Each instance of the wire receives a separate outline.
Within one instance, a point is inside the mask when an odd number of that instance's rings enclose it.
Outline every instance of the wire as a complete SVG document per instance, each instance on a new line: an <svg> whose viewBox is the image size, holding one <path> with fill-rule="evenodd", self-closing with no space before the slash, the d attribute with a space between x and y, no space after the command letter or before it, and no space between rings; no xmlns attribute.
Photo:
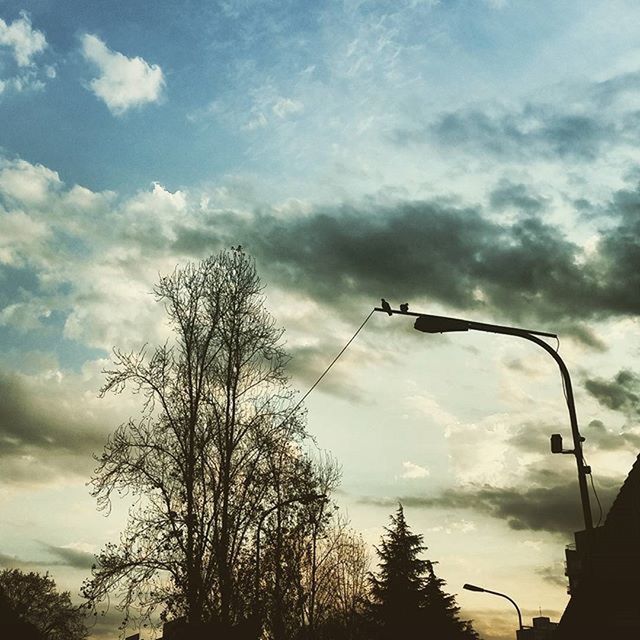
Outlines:
<svg viewBox="0 0 640 640"><path fill-rule="evenodd" d="M591 484L594 496L598 505L599 511L599 515L598 522L596 527L600 526L602 519L603 515L603 511L601 503L594 483L592 470L589 474ZM562 383L563 393L568 406L568 399L564 376L562 376ZM582 462L583 466L588 466L586 459L582 455ZM559 348L559 339L555 338L558 340L558 350Z"/></svg>
<svg viewBox="0 0 640 640"><path fill-rule="evenodd" d="M596 527L599 527L602 521L603 513L603 509L595 486L592 471L589 474L592 489L598 505L599 511L598 523L597 521ZM584 465L588 466L586 460L583 455L582 461Z"/></svg>
<svg viewBox="0 0 640 640"><path fill-rule="evenodd" d="M602 520L603 514L603 510L595 485L592 471L589 472L590 481L594 496L598 505L599 511L599 516L598 521L596 527L600 526ZM564 376L562 376L562 387L565 400L568 406L568 398ZM557 343L556 352L558 352L560 345L560 339L556 336ZM582 462L583 466L588 466L586 459L582 455Z"/></svg>
<svg viewBox="0 0 640 640"><path fill-rule="evenodd" d="M365 319L353 335L348 341L342 349L313 384L307 391L293 408L289 414L292 415L316 387L347 349L367 323L376 309L372 309L372 310Z"/></svg>

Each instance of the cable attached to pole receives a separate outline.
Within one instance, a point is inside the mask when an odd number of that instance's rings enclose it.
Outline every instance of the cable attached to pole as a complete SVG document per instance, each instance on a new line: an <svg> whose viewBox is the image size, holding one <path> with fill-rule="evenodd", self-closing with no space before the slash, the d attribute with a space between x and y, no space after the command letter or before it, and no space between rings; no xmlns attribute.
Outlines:
<svg viewBox="0 0 640 640"><path fill-rule="evenodd" d="M347 349L367 323L375 310L374 308L368 315L353 335L344 346L341 350L318 378L298 402L291 411L292 415L296 410L316 387Z"/></svg>

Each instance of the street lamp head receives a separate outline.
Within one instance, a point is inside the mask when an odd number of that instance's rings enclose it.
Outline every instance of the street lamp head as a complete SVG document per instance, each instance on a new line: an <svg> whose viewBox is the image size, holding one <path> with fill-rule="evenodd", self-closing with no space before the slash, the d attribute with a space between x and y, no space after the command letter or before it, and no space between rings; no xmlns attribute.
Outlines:
<svg viewBox="0 0 640 640"><path fill-rule="evenodd" d="M469 322L464 320L430 315L421 315L415 320L414 327L416 330L428 333L440 333L460 331L469 331Z"/></svg>
<svg viewBox="0 0 640 640"><path fill-rule="evenodd" d="M463 589L476 592L484 592L485 590L484 588L480 587L470 584L467 583L463 585Z"/></svg>

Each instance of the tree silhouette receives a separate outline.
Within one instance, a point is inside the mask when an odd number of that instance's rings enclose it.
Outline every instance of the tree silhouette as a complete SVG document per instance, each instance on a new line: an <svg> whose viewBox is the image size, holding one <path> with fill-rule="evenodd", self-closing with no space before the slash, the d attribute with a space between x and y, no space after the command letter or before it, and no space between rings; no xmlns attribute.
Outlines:
<svg viewBox="0 0 640 640"><path fill-rule="evenodd" d="M84 623L84 615L79 607L72 605L69 592L58 592L54 580L47 574L43 575L33 572L25 573L17 569L7 569L0 572L0 637L24 640L81 640L87 636L87 630Z"/></svg>
<svg viewBox="0 0 640 640"><path fill-rule="evenodd" d="M165 306L173 336L163 346L131 353L114 350L114 363L102 392L122 392L127 386L143 398L141 414L120 426L108 440L92 480L93 494L102 508L108 509L112 495L122 493L136 498L119 541L106 546L100 554L92 576L84 585L84 594L95 606L116 592L121 609L135 617L150 618L156 611L171 619L184 615L191 625L218 623L224 628L243 624L255 610L251 588L255 554L251 552L264 509L299 493L295 473L274 487L274 478L301 456L299 445L304 438L303 411L297 406L284 369L288 358L281 344L282 333L264 307L263 289L252 258L236 248L175 270L170 276L161 278L155 289L156 299Z"/></svg>
<svg viewBox="0 0 640 640"><path fill-rule="evenodd" d="M378 576L371 575L371 597L370 611L375 635L385 640L396 638L408 639L424 635L424 611L426 603L425 595L427 562L417 556L427 548L422 544L422 536L411 532L406 522L402 506L400 504L395 516L391 516L391 526L385 528L386 533L376 551L380 558Z"/></svg>
<svg viewBox="0 0 640 640"><path fill-rule="evenodd" d="M478 640L479 636L472 626L470 621L459 620L459 608L455 601L455 596L446 593L443 588L446 583L442 578L437 577L433 567L435 563L427 561L428 576L424 591L425 599L425 624L433 638L446 638L452 640Z"/></svg>
<svg viewBox="0 0 640 640"><path fill-rule="evenodd" d="M401 503L395 515L391 517L391 526L386 528L380 547L375 549L380 559L378 575L371 575L371 602L369 608L373 635L383 640L398 638L409 639L427 637L450 640L477 640L478 636L470 622L459 620L459 608L455 601L455 597L444 592L445 581L435 575L432 561L420 559L419 555L428 548L423 545L423 535L411 533Z"/></svg>

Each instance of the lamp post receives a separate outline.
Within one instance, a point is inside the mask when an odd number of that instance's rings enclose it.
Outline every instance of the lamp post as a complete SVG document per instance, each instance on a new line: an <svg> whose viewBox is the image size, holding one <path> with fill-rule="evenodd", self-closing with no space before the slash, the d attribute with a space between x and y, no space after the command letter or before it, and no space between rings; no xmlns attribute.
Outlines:
<svg viewBox="0 0 640 640"><path fill-rule="evenodd" d="M307 504L317 500L326 500L327 496L324 494L309 493L278 502L262 512L258 525L256 533L256 546L255 567L254 590L254 608L257 616L259 607L260 573L260 540L262 527L266 519L272 512L281 507L296 503Z"/></svg>
<svg viewBox="0 0 640 640"><path fill-rule="evenodd" d="M539 337L557 338L556 334L519 328L489 324L455 318L396 310L391 309L391 314L411 316L416 318L414 326L416 330L428 333L441 333L473 330L492 333L516 336L530 341L542 348L556 361L561 373L570 420L573 443L573 450L562 450L561 436L554 434L551 441L553 453L565 453L574 454L576 459L579 485L585 529L590 532L593 528L593 523L586 477L592 470L583 462L582 443L584 439L579 432L571 379L567 368L560 356L551 346ZM375 311L390 313L386 310L376 307Z"/></svg>
<svg viewBox="0 0 640 640"><path fill-rule="evenodd" d="M488 593L502 597L506 599L512 603L516 610L518 615L519 626L519 630L523 630L522 618L520 609L514 600L505 594L487 589L474 585L468 583L463 585L463 589L471 591Z"/></svg>

